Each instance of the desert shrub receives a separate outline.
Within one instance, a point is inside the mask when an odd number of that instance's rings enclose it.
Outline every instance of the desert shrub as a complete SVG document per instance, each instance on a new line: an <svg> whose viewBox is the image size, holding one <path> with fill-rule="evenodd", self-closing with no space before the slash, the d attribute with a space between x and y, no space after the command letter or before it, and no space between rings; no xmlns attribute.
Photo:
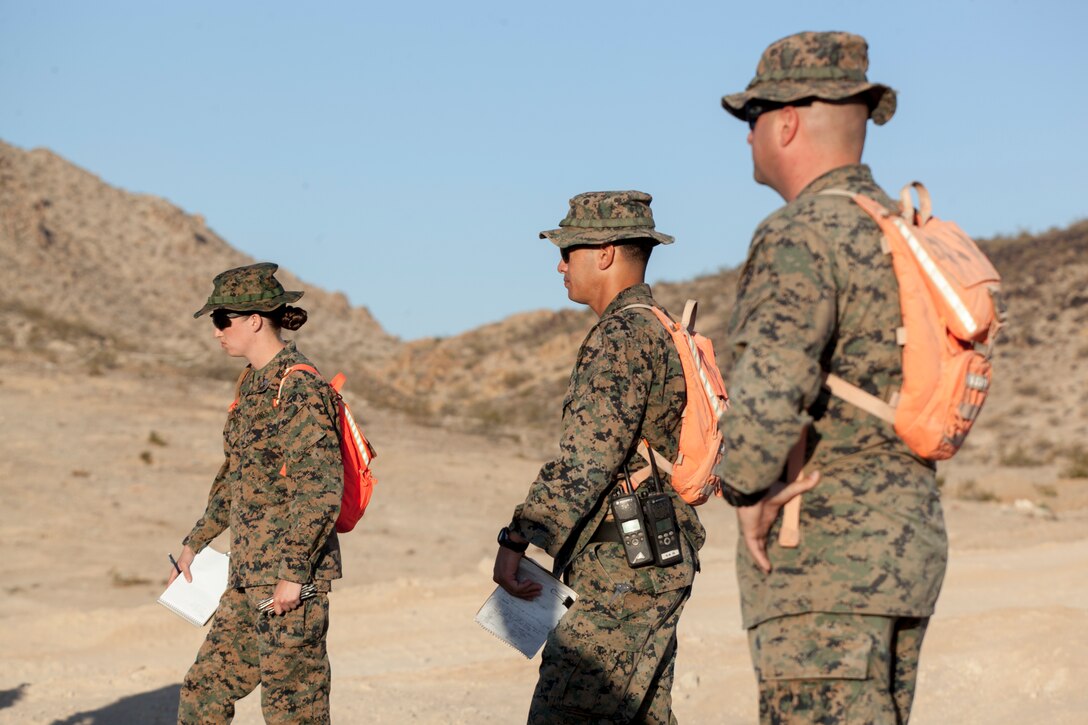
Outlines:
<svg viewBox="0 0 1088 725"><path fill-rule="evenodd" d="M1041 484L1035 483L1034 487L1041 496L1048 498L1054 498L1058 496L1056 486L1049 484Z"/></svg>
<svg viewBox="0 0 1088 725"><path fill-rule="evenodd" d="M1044 464L1043 462L1026 451L1019 444L1016 447L1003 453L999 459L999 465L1007 467L1036 467Z"/></svg>
<svg viewBox="0 0 1088 725"><path fill-rule="evenodd" d="M988 502L998 501L998 497L991 491L981 488L974 479L969 479L960 485L956 493L956 497L965 501Z"/></svg>
<svg viewBox="0 0 1088 725"><path fill-rule="evenodd" d="M488 401L477 401L468 406L466 411L468 415L481 423L486 429L497 428L503 424L504 420L503 412L499 407Z"/></svg>
<svg viewBox="0 0 1088 725"><path fill-rule="evenodd" d="M159 434L154 430L149 433L148 442L149 444L164 447L168 445L166 440Z"/></svg>
<svg viewBox="0 0 1088 725"><path fill-rule="evenodd" d="M146 450L141 452L139 457L142 462L150 466L153 462L153 458L151 452Z"/></svg>
<svg viewBox="0 0 1088 725"><path fill-rule="evenodd" d="M532 380L534 376L531 372L523 370L506 371L502 376L502 383L504 387L511 388L515 388L526 382Z"/></svg>
<svg viewBox="0 0 1088 725"><path fill-rule="evenodd" d="M112 587L121 588L147 585L152 583L149 579L136 575L123 574L115 568L111 568L109 572L110 579Z"/></svg>
<svg viewBox="0 0 1088 725"><path fill-rule="evenodd" d="M1065 454L1068 460L1067 464L1062 470L1060 475L1065 478L1088 478L1088 451L1083 446L1078 444L1069 449Z"/></svg>

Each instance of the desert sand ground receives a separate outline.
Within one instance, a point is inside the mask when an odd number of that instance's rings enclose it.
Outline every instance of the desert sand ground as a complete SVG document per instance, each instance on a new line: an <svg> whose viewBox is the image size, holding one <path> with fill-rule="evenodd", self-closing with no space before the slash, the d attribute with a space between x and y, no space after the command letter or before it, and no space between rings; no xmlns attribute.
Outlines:
<svg viewBox="0 0 1088 725"><path fill-rule="evenodd" d="M231 385L168 375L110 373L87 377L10 363L0 364L0 415L4 432L0 471L0 579L3 589L0 630L0 723L120 724L172 722L180 682L205 634L154 603L168 575L167 556L199 515L221 454L219 436ZM333 591L329 645L333 667L333 717L339 723L523 723L537 666L483 631L472 618L489 591L495 531L504 523L544 457L517 444L411 425L394 416L357 406L379 450L379 488L364 522L343 540L346 577ZM1052 469L971 471L1005 502L946 501L952 561L924 652L913 723L1088 723L1088 486L1082 481L1057 481ZM681 624L674 700L677 717L684 723L755 723L755 687L739 615L733 567L735 528L729 507L713 501L700 511L710 533L701 573ZM1054 513L1012 500L1039 490L1033 484L1053 485L1048 504ZM261 723L258 694L240 702L237 723ZM951 463L945 475L952 481L959 473Z"/></svg>

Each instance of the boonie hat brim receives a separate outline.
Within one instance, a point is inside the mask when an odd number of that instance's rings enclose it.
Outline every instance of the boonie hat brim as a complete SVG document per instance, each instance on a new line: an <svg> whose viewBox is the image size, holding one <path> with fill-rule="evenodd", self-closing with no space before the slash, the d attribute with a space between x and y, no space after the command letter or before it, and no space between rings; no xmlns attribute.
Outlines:
<svg viewBox="0 0 1088 725"><path fill-rule="evenodd" d="M601 246L629 240L647 239L659 244L670 244L675 241L674 237L646 227L616 228L581 228L569 226L540 232L538 236L542 239L548 239L561 249L582 245L591 246Z"/></svg>
<svg viewBox="0 0 1088 725"><path fill-rule="evenodd" d="M893 117L897 105L896 92L891 87L878 83L847 81L802 82L779 81L772 83L761 83L743 92L722 96L723 109L740 120L745 120L745 106L754 99L785 103L811 98L830 101L838 101L864 94L868 97L871 118L876 125L883 125Z"/></svg>
<svg viewBox="0 0 1088 725"><path fill-rule="evenodd" d="M219 309L243 312L266 312L274 310L283 305L294 302L301 298L305 292L299 291L285 291L272 297L264 298L258 295L245 295L233 297L209 298L208 302L201 309L194 313L194 318L198 318L207 313Z"/></svg>

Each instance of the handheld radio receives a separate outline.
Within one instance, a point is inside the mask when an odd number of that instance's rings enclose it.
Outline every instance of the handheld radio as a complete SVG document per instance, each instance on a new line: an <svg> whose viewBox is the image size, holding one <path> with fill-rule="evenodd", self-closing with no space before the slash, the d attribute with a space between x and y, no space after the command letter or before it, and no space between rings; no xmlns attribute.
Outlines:
<svg viewBox="0 0 1088 725"><path fill-rule="evenodd" d="M623 544L628 565L632 568L639 568L653 564L657 561L648 538L641 503L633 488L627 468L624 464L625 494L612 499L610 503L612 514Z"/></svg>
<svg viewBox="0 0 1088 725"><path fill-rule="evenodd" d="M661 568L683 562L679 528L676 519L672 499L663 490L653 453L647 441L642 439L649 452L653 484L653 489L643 502L644 521L654 556L655 564Z"/></svg>

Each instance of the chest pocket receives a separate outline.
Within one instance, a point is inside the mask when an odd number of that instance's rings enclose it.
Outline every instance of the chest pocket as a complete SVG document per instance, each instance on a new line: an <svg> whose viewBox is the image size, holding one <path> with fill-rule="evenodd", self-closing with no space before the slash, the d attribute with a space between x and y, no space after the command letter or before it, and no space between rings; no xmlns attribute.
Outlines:
<svg viewBox="0 0 1088 725"><path fill-rule="evenodd" d="M239 404L228 418L226 440L241 486L241 497L260 504L278 503L286 499L288 492L287 482L281 473L285 463L283 413L271 405L271 397L263 391L254 391L242 396Z"/></svg>

